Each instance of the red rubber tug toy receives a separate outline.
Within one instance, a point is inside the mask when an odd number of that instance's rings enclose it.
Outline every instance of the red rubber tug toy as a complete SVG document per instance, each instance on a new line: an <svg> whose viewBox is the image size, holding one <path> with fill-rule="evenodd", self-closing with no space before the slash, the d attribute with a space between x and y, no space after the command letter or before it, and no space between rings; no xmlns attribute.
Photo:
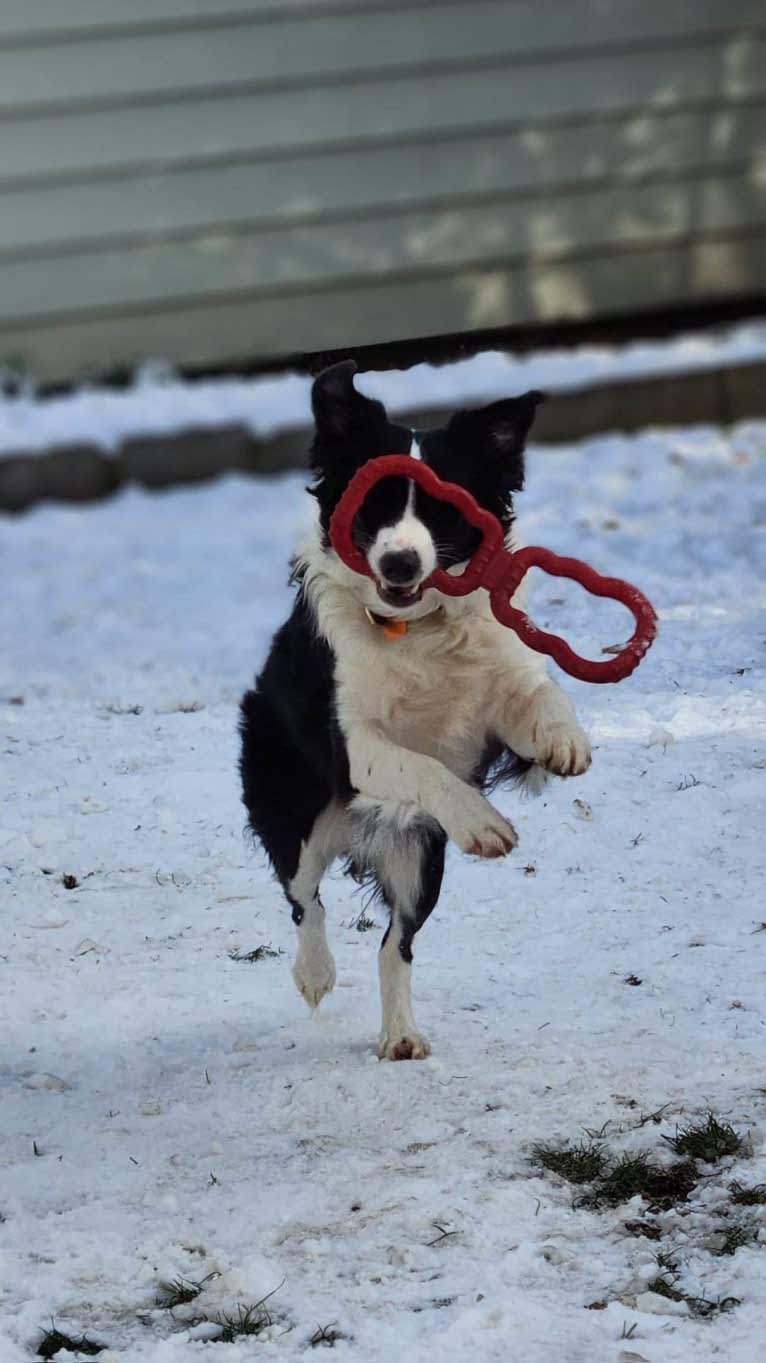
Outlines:
<svg viewBox="0 0 766 1363"><path fill-rule="evenodd" d="M604 576L579 559L559 556L545 547L530 546L511 553L505 546L502 525L493 514L481 508L469 492L457 484L443 481L426 465L406 455L393 454L371 459L354 475L332 516L329 532L334 548L348 567L364 575L373 576L365 556L353 541L352 524L370 490L382 479L399 475L416 482L428 495L454 505L471 525L482 533L482 542L461 574L455 575L438 568L424 581L423 588L433 587L447 596L464 596L480 587L488 590L491 609L498 622L514 630L529 648L551 656L563 670L579 680L595 683L618 682L632 674L657 636L656 610L638 588L622 580ZM637 624L633 634L619 653L605 661L590 660L577 655L564 640L537 627L525 613L512 606L511 599L529 568L538 567L550 575L569 578L579 583L591 594L619 601L631 612Z"/></svg>

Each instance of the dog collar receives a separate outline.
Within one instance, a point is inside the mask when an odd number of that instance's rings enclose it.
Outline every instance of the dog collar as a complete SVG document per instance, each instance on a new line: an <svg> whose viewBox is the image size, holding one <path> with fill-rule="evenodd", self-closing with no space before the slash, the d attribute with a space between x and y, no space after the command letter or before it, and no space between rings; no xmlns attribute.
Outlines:
<svg viewBox="0 0 766 1363"><path fill-rule="evenodd" d="M365 607L364 612L369 622L382 630L387 639L394 640L401 638L408 632L409 624L407 620L381 616L372 611L369 607Z"/></svg>

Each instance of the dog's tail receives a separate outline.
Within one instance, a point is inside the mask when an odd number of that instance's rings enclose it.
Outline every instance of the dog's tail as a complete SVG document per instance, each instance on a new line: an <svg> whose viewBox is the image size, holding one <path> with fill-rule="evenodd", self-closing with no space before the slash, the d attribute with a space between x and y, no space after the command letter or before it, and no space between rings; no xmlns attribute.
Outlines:
<svg viewBox="0 0 766 1363"><path fill-rule="evenodd" d="M511 786L524 795L535 797L541 794L549 778L548 773L535 761L521 757L510 749L498 743L497 747L487 754L477 777L478 783L486 794L501 786Z"/></svg>

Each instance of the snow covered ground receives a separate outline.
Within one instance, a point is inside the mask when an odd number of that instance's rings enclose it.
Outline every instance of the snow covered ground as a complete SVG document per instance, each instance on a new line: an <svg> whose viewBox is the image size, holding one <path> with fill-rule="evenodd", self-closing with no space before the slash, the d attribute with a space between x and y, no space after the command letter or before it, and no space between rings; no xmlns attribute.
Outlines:
<svg viewBox="0 0 766 1363"><path fill-rule="evenodd" d="M52 1316L60 1329L105 1343L104 1363L229 1363L310 1358L317 1328L340 1332L334 1355L351 1363L692 1363L757 1363L766 1327L766 1207L732 1208L728 1184L766 1181L766 904L764 900L766 424L698 430L612 438L530 453L528 487L520 506L524 536L638 582L659 606L662 635L634 677L614 688L568 684L596 746L593 770L576 784L556 783L535 803L506 798L522 843L507 862L480 864L451 853L443 900L416 943L416 1012L435 1049L427 1062L392 1065L375 1060L377 934L351 926L362 905L339 875L325 889L340 982L317 1018L309 1017L290 980L292 924L260 855L245 844L236 773L236 704L288 603L284 565L307 514L300 474L268 482L234 480L154 496L133 490L95 508L48 507L0 524L0 900L0 1129L0 1360L27 1363ZM667 1134L712 1110L746 1137L745 1153L708 1167L689 1201L651 1217L660 1241L628 1234L641 1202L598 1211L574 1206L576 1189L531 1162L534 1142L568 1142L598 1130L612 1153L646 1149L668 1162ZM622 612L551 579L537 579L532 603L539 621L594 651L626 637ZM271 1291L274 1324L257 1339L204 1342L217 1328L193 1322L256 1302ZM706 1320L648 1290L660 1252L674 1257L681 1292L741 1303ZM171 1313L155 1304L161 1279L203 1281L200 1297ZM720 1258L718 1230L745 1221L750 1242ZM280 954L252 962L231 959L265 944Z"/></svg>
<svg viewBox="0 0 766 1363"><path fill-rule="evenodd" d="M30 386L12 396L0 394L0 454L43 451L72 442L93 443L106 451L115 450L123 440L136 435L165 435L187 427L219 427L225 411L227 422L243 424L262 438L310 424L310 377L291 373L247 379L227 378L190 382L175 376L165 364L146 365L131 388L121 391L86 386L64 395L40 398ZM762 360L766 354L766 321L755 320L721 331L697 332L661 341L646 341L617 348L593 345L515 355L499 351L481 353L465 360L438 366L427 364L360 377L359 387L385 402L392 413L426 407L487 402L534 387L553 392L644 376L701 370Z"/></svg>

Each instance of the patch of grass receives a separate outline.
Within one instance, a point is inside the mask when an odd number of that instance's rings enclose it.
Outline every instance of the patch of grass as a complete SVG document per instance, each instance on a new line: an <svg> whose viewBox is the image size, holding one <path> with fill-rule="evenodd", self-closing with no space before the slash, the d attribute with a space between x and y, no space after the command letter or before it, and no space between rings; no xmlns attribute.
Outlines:
<svg viewBox="0 0 766 1363"><path fill-rule="evenodd" d="M283 1283L280 1284L257 1302L248 1306L239 1303L235 1315L223 1312L217 1316L201 1318L202 1320L220 1326L222 1331L218 1341L229 1343L245 1336L258 1336L275 1322L265 1304L279 1291Z"/></svg>
<svg viewBox="0 0 766 1363"><path fill-rule="evenodd" d="M56 1327L52 1321L50 1329L44 1332L37 1346L37 1358L45 1360L51 1360L60 1352L79 1353L86 1356L95 1356L106 1349L106 1345L97 1343L83 1334L78 1338L67 1335Z"/></svg>
<svg viewBox="0 0 766 1363"><path fill-rule="evenodd" d="M455 1295L446 1297L432 1299L425 1305L414 1305L412 1308L413 1313L420 1313L427 1310L444 1309L452 1305L456 1299Z"/></svg>
<svg viewBox="0 0 766 1363"><path fill-rule="evenodd" d="M733 1225L724 1231L720 1246L713 1251L718 1257L733 1256L739 1248L752 1242L755 1237L755 1233L752 1229L742 1225Z"/></svg>
<svg viewBox="0 0 766 1363"><path fill-rule="evenodd" d="M592 1182L602 1174L607 1162L603 1146L596 1142L583 1143L559 1148L537 1144L533 1149L533 1159L549 1171L557 1174L574 1184L581 1184Z"/></svg>
<svg viewBox="0 0 766 1363"><path fill-rule="evenodd" d="M181 1305L186 1304L194 1300L200 1295L202 1288L201 1284L189 1281L179 1277L168 1281L162 1281L159 1285L157 1299L157 1305L162 1309L172 1310Z"/></svg>
<svg viewBox="0 0 766 1363"><path fill-rule="evenodd" d="M676 1287L671 1279L662 1275L658 1275L647 1283L647 1290L672 1301L679 1302L687 1300L685 1294Z"/></svg>
<svg viewBox="0 0 766 1363"><path fill-rule="evenodd" d="M337 1341L346 1340L347 1336L331 1324L326 1326L318 1326L316 1330L309 1340L310 1347L315 1348L323 1345L332 1348Z"/></svg>
<svg viewBox="0 0 766 1363"><path fill-rule="evenodd" d="M647 1283L647 1289L669 1300L686 1303L691 1313L697 1317L708 1318L719 1312L726 1312L741 1304L741 1299L731 1296L712 1301L706 1298L684 1293L675 1285L674 1281L666 1276L659 1275Z"/></svg>
<svg viewBox="0 0 766 1363"><path fill-rule="evenodd" d="M705 1298L690 1297L686 1298L692 1313L703 1318L707 1318L718 1313L725 1313L732 1310L741 1303L741 1299L734 1296L728 1296L712 1301Z"/></svg>
<svg viewBox="0 0 766 1363"><path fill-rule="evenodd" d="M737 1205L751 1206L756 1205L766 1205L766 1183L746 1187L737 1181L733 1181L729 1186L732 1202Z"/></svg>
<svg viewBox="0 0 766 1363"><path fill-rule="evenodd" d="M208 1318L222 1327L221 1342L230 1343L244 1336L257 1336L274 1323L272 1315L263 1307L263 1301L250 1306L239 1305L235 1314L222 1313L217 1317Z"/></svg>
<svg viewBox="0 0 766 1363"><path fill-rule="evenodd" d="M276 950L272 948L270 944L262 944L250 952L242 953L236 948L229 951L229 955L230 959L236 962L241 962L254 963L267 958L275 958L283 954L281 949Z"/></svg>
<svg viewBox="0 0 766 1363"><path fill-rule="evenodd" d="M724 1156L737 1154L741 1150L743 1139L728 1122L719 1122L711 1112L705 1122L693 1124L683 1129L677 1129L675 1136L664 1138L672 1147L677 1154L709 1163L715 1163Z"/></svg>
<svg viewBox="0 0 766 1363"><path fill-rule="evenodd" d="M691 773L682 777L676 788L678 792L697 787L703 783Z"/></svg>
<svg viewBox="0 0 766 1363"><path fill-rule="evenodd" d="M349 927L354 929L360 933L366 932L376 928L377 926L375 919L368 915L363 908L356 917L349 922Z"/></svg>
<svg viewBox="0 0 766 1363"><path fill-rule="evenodd" d="M625 1153L603 1178L599 1179L592 1193L584 1201L584 1205L595 1207L607 1205L615 1206L637 1195L641 1195L650 1207L664 1209L687 1199L698 1180L696 1168L692 1160L679 1161L667 1167L659 1166L644 1152L636 1154Z"/></svg>

